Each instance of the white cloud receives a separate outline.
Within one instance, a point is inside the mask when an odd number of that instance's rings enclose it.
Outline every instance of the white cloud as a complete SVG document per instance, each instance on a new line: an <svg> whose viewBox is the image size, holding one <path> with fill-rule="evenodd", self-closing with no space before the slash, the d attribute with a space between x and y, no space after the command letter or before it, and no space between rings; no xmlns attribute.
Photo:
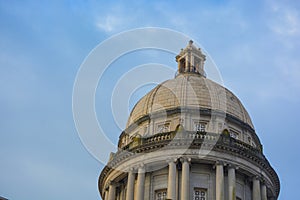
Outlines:
<svg viewBox="0 0 300 200"><path fill-rule="evenodd" d="M96 13L96 27L101 31L103 31L107 33L115 33L121 31L126 28L127 29L129 28L136 23L137 18L138 14L138 10L134 9L129 9L122 4L117 4L119 5L113 5L109 6L104 10L100 12Z"/></svg>
<svg viewBox="0 0 300 200"><path fill-rule="evenodd" d="M284 4L278 4L278 2L270 2L271 14L270 19L269 26L273 32L274 31L277 34L284 36L299 36L300 32L300 22L298 10L294 8L289 7Z"/></svg>
<svg viewBox="0 0 300 200"><path fill-rule="evenodd" d="M99 29L104 31L108 33L113 32L120 28L124 23L125 22L123 17L120 17L108 14L109 15L100 17L99 18L96 23L96 25Z"/></svg>
<svg viewBox="0 0 300 200"><path fill-rule="evenodd" d="M284 12L286 13L281 13L277 20L272 23L270 27L276 33L280 35L293 36L298 35L300 32L300 22L298 16L298 14L294 12Z"/></svg>

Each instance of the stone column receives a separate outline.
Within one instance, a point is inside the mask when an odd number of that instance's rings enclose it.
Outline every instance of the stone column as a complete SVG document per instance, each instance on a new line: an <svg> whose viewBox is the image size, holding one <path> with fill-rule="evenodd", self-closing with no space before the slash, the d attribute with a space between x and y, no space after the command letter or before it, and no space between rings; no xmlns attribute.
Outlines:
<svg viewBox="0 0 300 200"><path fill-rule="evenodd" d="M137 192L136 198L137 196L137 200L144 200L144 192L145 176L145 170L144 166L140 166L138 169L137 185L137 190L136 194Z"/></svg>
<svg viewBox="0 0 300 200"><path fill-rule="evenodd" d="M252 199L255 200L261 200L261 195L260 186L260 182L258 178L259 177L254 177L253 180L253 188L252 193L253 191L252 195Z"/></svg>
<svg viewBox="0 0 300 200"><path fill-rule="evenodd" d="M267 188L265 184L263 183L261 186L261 200L267 200Z"/></svg>
<svg viewBox="0 0 300 200"><path fill-rule="evenodd" d="M176 160L171 160L167 163L169 164L168 181L167 198L170 199L175 200L176 196L176 164Z"/></svg>
<svg viewBox="0 0 300 200"><path fill-rule="evenodd" d="M186 61L185 72L189 72L189 61L190 63L189 59L189 55L187 52L185 59L186 59L185 63Z"/></svg>
<svg viewBox="0 0 300 200"><path fill-rule="evenodd" d="M182 172L181 193L181 200L189 200L189 196L190 174L189 163L190 159L186 158L182 158L184 159L181 159L182 165Z"/></svg>
<svg viewBox="0 0 300 200"><path fill-rule="evenodd" d="M110 183L109 188L108 196L108 200L115 200L116 198L116 186L112 183Z"/></svg>
<svg viewBox="0 0 300 200"><path fill-rule="evenodd" d="M216 165L216 200L224 200L224 178L223 163L221 162L217 162Z"/></svg>
<svg viewBox="0 0 300 200"><path fill-rule="evenodd" d="M149 125L148 129L149 127L149 134L154 135L156 130L155 131L154 122L154 118L153 120L150 116L150 121Z"/></svg>
<svg viewBox="0 0 300 200"><path fill-rule="evenodd" d="M128 173L127 187L126 196L126 200L133 200L134 196L134 186L135 174L133 173L133 169L130 169Z"/></svg>
<svg viewBox="0 0 300 200"><path fill-rule="evenodd" d="M109 191L107 189L105 192L105 200L108 200Z"/></svg>
<svg viewBox="0 0 300 200"><path fill-rule="evenodd" d="M228 168L228 200L236 200L236 182L235 167L231 165L229 165Z"/></svg>

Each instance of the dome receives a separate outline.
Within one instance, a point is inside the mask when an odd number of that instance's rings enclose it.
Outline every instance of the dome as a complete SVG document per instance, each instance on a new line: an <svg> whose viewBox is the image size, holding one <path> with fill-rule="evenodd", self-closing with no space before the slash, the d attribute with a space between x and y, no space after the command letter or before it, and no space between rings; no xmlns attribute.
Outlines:
<svg viewBox="0 0 300 200"><path fill-rule="evenodd" d="M130 115L125 130L120 134L117 152L111 153L109 161L99 176L98 184L101 197L110 200L133 200L168 199L172 200L203 199L243 199L266 200L277 199L280 191L280 184L278 176L264 155L262 145L255 131L249 115L239 99L229 90L206 77L204 70L205 55L191 42L175 57L178 64L178 73L175 78L166 81L158 85L142 98L134 107Z"/></svg>
<svg viewBox="0 0 300 200"><path fill-rule="evenodd" d="M206 109L223 112L236 118L248 125L254 130L254 127L248 113L238 98L230 91L224 87L212 81L201 75L192 73L186 73L182 74L179 74L176 78L168 80L158 85L142 98L140 100L134 107L127 122L127 128L133 123L137 121L141 118L148 115L154 114L154 113L170 109L181 108L202 109Z"/></svg>

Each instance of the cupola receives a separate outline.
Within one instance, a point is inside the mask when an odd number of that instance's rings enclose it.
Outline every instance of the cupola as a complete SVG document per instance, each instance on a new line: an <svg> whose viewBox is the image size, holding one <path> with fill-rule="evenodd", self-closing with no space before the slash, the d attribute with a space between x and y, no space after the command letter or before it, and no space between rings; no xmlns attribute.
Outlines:
<svg viewBox="0 0 300 200"><path fill-rule="evenodd" d="M206 59L206 57L202 52L200 48L198 48L194 45L192 40L190 40L187 46L183 49L182 48L180 52L176 57L176 61L178 64L178 74L185 73L195 73L205 77L206 76L204 70L204 63Z"/></svg>

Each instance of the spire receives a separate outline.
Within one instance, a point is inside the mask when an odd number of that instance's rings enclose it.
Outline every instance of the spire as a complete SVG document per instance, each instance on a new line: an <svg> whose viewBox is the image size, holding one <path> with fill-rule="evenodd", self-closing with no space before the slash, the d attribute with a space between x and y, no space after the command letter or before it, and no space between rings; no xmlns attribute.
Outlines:
<svg viewBox="0 0 300 200"><path fill-rule="evenodd" d="M176 56L176 61L178 64L178 72L179 74L184 73L193 73L205 76L204 67L204 62L206 59L206 57L202 52L200 48L198 48L194 45L192 40L190 40L188 44L185 48L186 49L181 49L180 53Z"/></svg>

